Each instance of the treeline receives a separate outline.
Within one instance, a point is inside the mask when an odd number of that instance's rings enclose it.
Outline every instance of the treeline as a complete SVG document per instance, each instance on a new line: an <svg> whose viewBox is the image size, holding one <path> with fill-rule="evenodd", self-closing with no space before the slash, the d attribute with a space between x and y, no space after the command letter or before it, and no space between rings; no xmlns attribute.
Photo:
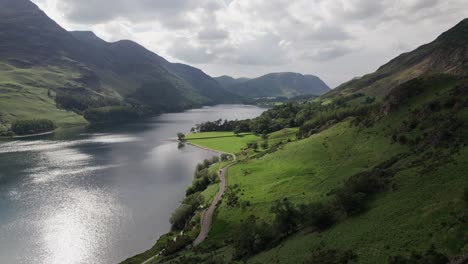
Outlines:
<svg viewBox="0 0 468 264"><path fill-rule="evenodd" d="M45 119L36 119L32 120L18 120L13 122L11 126L11 131L17 135L25 135L38 134L52 131L57 128L56 127L53 121Z"/></svg>
<svg viewBox="0 0 468 264"><path fill-rule="evenodd" d="M339 98L328 104L324 104L320 101L298 102L290 102L280 105L275 106L256 118L247 120L238 120L230 121L220 119L216 121L201 123L192 128L192 132L234 131L236 134L244 132L249 132L257 134L266 134L281 130L285 128L300 127L299 136L305 137L318 131L324 126L338 122L350 117L364 117L377 108L373 98L367 97L363 94L356 94Z"/></svg>
<svg viewBox="0 0 468 264"><path fill-rule="evenodd" d="M330 192L327 200L320 202L315 202L307 204L294 205L286 198L278 201L271 207L270 211L274 216L273 223L258 222L255 216L251 216L241 224L240 232L237 237L234 243L235 250L234 257L237 260L243 260L257 253L273 247L277 245L285 238L303 228L310 228L317 231L322 231L329 228L339 221L351 216L358 214L366 210L367 204L371 197L375 194L383 190L397 171L391 167L404 156L397 156L377 166L372 170L359 173L346 180L343 186Z"/></svg>
<svg viewBox="0 0 468 264"><path fill-rule="evenodd" d="M209 172L209 167L213 164L219 162L219 158L215 156L210 159L206 159L201 163L197 165L194 175L194 179L191 186L187 189L186 193L186 197L181 204L177 210L171 215L170 221L173 231L190 230L190 221L194 215L196 211L203 203L203 196L199 194L206 189L209 185L214 183L217 179L217 172Z"/></svg>
<svg viewBox="0 0 468 264"><path fill-rule="evenodd" d="M114 99L100 97L98 96L82 95L74 93L61 91L56 92L55 100L57 107L63 109L74 112L78 114L83 115L86 120L92 123L112 123L130 121L149 115L153 113L150 109L135 102L130 99L124 102Z"/></svg>
<svg viewBox="0 0 468 264"><path fill-rule="evenodd" d="M86 110L84 113L84 118L92 123L112 123L128 121L138 119L142 114L134 108L127 106L108 106L106 107L94 108Z"/></svg>

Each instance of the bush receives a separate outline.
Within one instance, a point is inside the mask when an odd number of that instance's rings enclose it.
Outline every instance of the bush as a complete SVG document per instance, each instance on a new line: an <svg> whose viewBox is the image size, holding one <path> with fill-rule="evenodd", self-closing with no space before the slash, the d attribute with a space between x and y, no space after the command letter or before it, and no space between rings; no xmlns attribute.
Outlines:
<svg viewBox="0 0 468 264"><path fill-rule="evenodd" d="M276 202L269 211L275 215L274 224L274 228L278 232L280 236L286 235L286 236L296 231L297 230L300 218L300 213L287 198L285 198Z"/></svg>
<svg viewBox="0 0 468 264"><path fill-rule="evenodd" d="M185 235L180 235L182 236L178 236L175 241L173 240L169 241L163 253L164 256L168 256L173 254L183 249L192 243L192 239L189 236Z"/></svg>
<svg viewBox="0 0 468 264"><path fill-rule="evenodd" d="M186 226L188 222L193 216L195 212L200 206L203 201L203 197L200 195L191 195L186 197L180 206L176 210L172 215L170 219L170 222L172 226L172 230L183 230Z"/></svg>
<svg viewBox="0 0 468 264"><path fill-rule="evenodd" d="M272 226L264 222L257 224L257 220L255 216L252 215L242 222L240 230L234 244L235 251L233 257L236 260L247 259L248 257L265 249L269 246L274 238L273 230Z"/></svg>
<svg viewBox="0 0 468 264"><path fill-rule="evenodd" d="M170 219L170 223L172 224L172 230L183 230L185 227L186 223L191 217L194 211L191 205L183 204L181 204L172 215Z"/></svg>
<svg viewBox="0 0 468 264"><path fill-rule="evenodd" d="M335 223L334 208L330 205L319 202L315 202L307 205L302 205L299 207L301 212L303 213L302 217L304 218L302 220L305 225L313 227L320 230L324 230L331 226Z"/></svg>
<svg viewBox="0 0 468 264"><path fill-rule="evenodd" d="M17 135L28 135L48 132L54 130L56 127L53 121L45 119L40 119L36 120L21 120L15 121L12 123L11 130Z"/></svg>

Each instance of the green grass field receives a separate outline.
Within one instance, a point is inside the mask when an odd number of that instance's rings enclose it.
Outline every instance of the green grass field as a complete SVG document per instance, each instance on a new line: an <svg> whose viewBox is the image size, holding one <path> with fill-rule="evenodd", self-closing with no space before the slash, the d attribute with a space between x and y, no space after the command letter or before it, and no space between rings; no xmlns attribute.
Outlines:
<svg viewBox="0 0 468 264"><path fill-rule="evenodd" d="M246 148L248 143L256 142L256 143L260 144L265 141L269 141L268 142L270 146L280 142L284 143L296 140L296 134L299 128L289 128L269 134L267 140L262 140L259 136L248 133L243 133L236 135L232 132L211 132L195 133L187 135L186 140L190 143L202 147L229 153L239 153L242 149Z"/></svg>
<svg viewBox="0 0 468 264"><path fill-rule="evenodd" d="M232 132L207 132L203 133L196 133L188 135L186 139L189 143L203 147L208 148L219 151L230 153L238 153L241 149L246 147L249 142L254 142L260 139L258 136L248 133L244 133L236 135Z"/></svg>

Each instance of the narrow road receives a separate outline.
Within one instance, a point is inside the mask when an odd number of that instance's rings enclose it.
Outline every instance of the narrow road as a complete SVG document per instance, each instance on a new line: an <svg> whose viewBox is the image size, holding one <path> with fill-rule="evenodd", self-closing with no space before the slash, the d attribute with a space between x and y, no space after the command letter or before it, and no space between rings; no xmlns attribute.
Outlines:
<svg viewBox="0 0 468 264"><path fill-rule="evenodd" d="M210 230L212 219L213 214L216 208L216 206L221 199L225 191L226 187L226 180L225 175L228 169L236 163L232 163L221 170L219 174L220 178L220 187L218 192L213 201L207 210L202 213L201 226L201 230L197 238L194 240L193 245L196 246L203 242L207 237Z"/></svg>

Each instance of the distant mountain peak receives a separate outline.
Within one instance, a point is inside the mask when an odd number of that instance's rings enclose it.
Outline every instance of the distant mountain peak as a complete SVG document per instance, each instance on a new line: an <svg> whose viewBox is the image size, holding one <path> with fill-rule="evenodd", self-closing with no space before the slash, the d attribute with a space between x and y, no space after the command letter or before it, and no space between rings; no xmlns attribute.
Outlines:
<svg viewBox="0 0 468 264"><path fill-rule="evenodd" d="M319 77L312 75L305 75L301 73L293 72L277 72L275 73L271 73L252 79L237 79L227 76L222 76L215 78L221 85L233 92L243 96L252 98L267 97L292 97L302 95L320 95L331 90Z"/></svg>

